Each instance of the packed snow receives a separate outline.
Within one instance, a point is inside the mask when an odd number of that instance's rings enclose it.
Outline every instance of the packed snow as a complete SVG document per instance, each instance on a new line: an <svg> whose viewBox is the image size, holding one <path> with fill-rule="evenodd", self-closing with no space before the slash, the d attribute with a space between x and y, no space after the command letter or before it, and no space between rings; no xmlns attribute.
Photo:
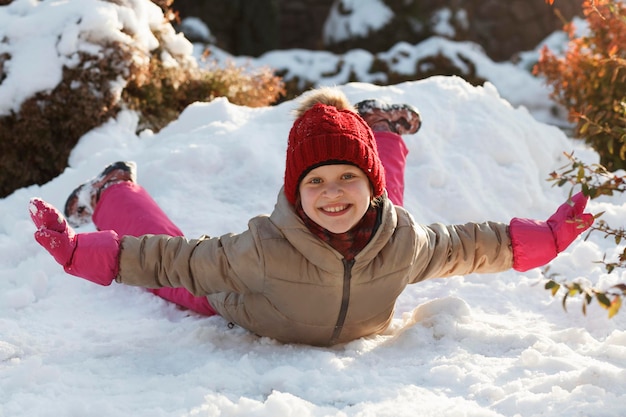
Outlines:
<svg viewBox="0 0 626 417"><path fill-rule="evenodd" d="M271 212L283 180L285 148L295 100L264 108L244 108L221 99L189 106L178 119L158 133L136 132L138 117L129 111L84 135L73 151L66 170L47 184L19 189L0 203L0 417L175 416L317 417L422 416L626 416L626 312L611 318L594 302L583 316L579 298L570 299L567 312L543 287L548 273L565 280L579 280L604 288L626 280L623 270L607 274L598 260L619 255L622 247L598 234L576 240L548 269L435 279L408 287L399 298L393 324L386 333L329 348L282 344L230 325L221 317L203 317L180 309L142 289L115 284L104 288L66 274L35 241L27 208L30 197L39 196L60 208L75 186L97 174L109 162L132 159L139 165L138 179L188 237L244 231L250 217ZM406 175L405 207L422 223L494 220L508 222L513 216L546 219L567 197L569 189L554 187L547 179L550 172L568 164L562 153L572 151L587 162L598 162L596 154L546 121L547 91L521 65L494 64L469 44L453 44L475 58L491 83L475 88L457 77L437 77L390 86L356 83L339 86L353 102L372 97L418 106L424 120L420 132L404 138L410 151ZM11 109L28 88L51 88L58 80L63 52L46 49L58 39L58 30L70 31L63 7L93 16L97 1L41 2L18 0L0 8L0 32L16 16L38 22L42 7L49 7L46 25L23 31L21 47L31 46L51 56L42 72L33 50L23 51L0 86L0 109ZM588 209L618 227L626 216L625 196L591 200ZM148 25L146 2L137 0L138 15L125 10L126 18ZM105 37L117 27L114 12L99 27ZM75 37L77 47L86 46L84 38ZM0 44L0 48L13 49L11 42ZM98 3L101 13L113 11ZM30 85L20 85L27 73ZM79 232L96 230L89 224Z"/></svg>

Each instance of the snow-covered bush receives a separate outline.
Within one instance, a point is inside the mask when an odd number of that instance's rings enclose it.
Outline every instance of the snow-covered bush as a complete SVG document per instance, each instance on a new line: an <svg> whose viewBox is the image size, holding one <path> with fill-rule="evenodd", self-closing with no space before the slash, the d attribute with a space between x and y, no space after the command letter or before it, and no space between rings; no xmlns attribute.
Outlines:
<svg viewBox="0 0 626 417"><path fill-rule="evenodd" d="M82 135L115 115L123 108L135 110L140 114L140 128L158 130L174 119L189 104L196 101L207 101L219 96L226 96L237 104L256 106L272 104L282 92L282 81L269 70L261 68L251 72L237 67L207 69L199 67L193 55L193 45L181 34L176 33L170 21L175 16L149 0L87 0L62 2L15 0L0 8L0 166L0 196L5 196L20 187L48 181L64 170L70 152ZM255 91L248 101L242 90Z"/></svg>

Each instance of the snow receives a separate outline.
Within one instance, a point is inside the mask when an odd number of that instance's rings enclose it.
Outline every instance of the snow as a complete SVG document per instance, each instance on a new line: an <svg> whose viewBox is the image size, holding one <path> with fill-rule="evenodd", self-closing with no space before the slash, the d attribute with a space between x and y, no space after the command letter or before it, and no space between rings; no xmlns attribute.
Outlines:
<svg viewBox="0 0 626 417"><path fill-rule="evenodd" d="M35 241L27 208L30 197L39 196L61 208L70 191L114 160L135 160L139 166L138 179L188 237L243 231L250 217L272 211L284 172L284 154L294 100L269 108L245 108L220 100L190 105L177 120L158 133L136 133L137 115L127 112L86 134L72 152L67 170L47 184L20 189L0 201L0 365L0 417L169 416L339 417L396 416L622 416L626 414L626 317L623 312L612 319L595 302L583 316L579 299L572 298L565 313L559 300L543 289L547 272L568 280L582 279L603 288L626 280L623 270L608 275L597 262L605 254L614 258L622 250L611 240L592 234L587 240L579 239L550 264L550 270L459 276L412 285L399 297L392 327L384 334L329 348L288 345L254 335L217 317L205 318L177 308L142 289L123 286L100 287L67 275ZM507 221L514 216L545 219L564 201L569 190L547 183L548 173L568 163L561 153L573 151L588 162L597 162L597 155L546 122L547 92L519 66L493 64L467 43L454 46L476 57L490 83L476 88L456 77L437 77L390 86L356 83L339 86L354 103L369 96L418 106L424 122L419 134L404 137L410 151L406 176L405 206L419 222ZM62 29L79 49L88 43L78 35L75 21L53 7L64 7L88 17L106 4L89 0L62 2L17 0L0 8L0 32L27 30L12 20L47 22L24 36L6 79L0 85L0 109L11 109L34 88L53 88L70 48L35 69L35 50L47 51ZM618 225L626 216L624 196L592 200L587 207L594 213L606 211L605 219ZM127 16L143 32L148 21L145 2L133 1L143 18ZM104 38L113 24L89 20ZM314 60L315 54L297 51L302 58ZM0 48L18 48L11 42L0 43ZM93 224L77 230L94 231ZM45 6L48 19L40 18Z"/></svg>
<svg viewBox="0 0 626 417"><path fill-rule="evenodd" d="M356 49L340 55L325 51L291 50L278 50L268 52L253 60L249 57L234 57L216 47L211 48L212 61L218 63L233 62L240 65L251 65L255 67L268 67L280 69L286 79L298 78L301 89L310 84L318 86L329 86L345 84L356 75L362 82L384 84L387 78L385 74L380 72L368 72L376 57L386 63L392 71L398 74L410 75L414 74L417 63L429 57L440 55L447 57L458 67L468 73L475 71L476 76L489 80L512 105L525 107L531 109L535 118L543 122L558 125L567 124L562 118L566 112L549 99L549 91L542 82L531 75L530 70L539 57L539 51L543 45L554 46L559 51L562 43L567 41L566 37L554 35L549 37L534 50L521 53L519 61L515 64L508 62L494 62L486 56L482 47L474 42L454 42L442 37L435 36L415 45L404 42L399 42L387 51L374 54L361 49ZM199 56L204 50L204 46L196 45L195 54ZM461 56L473 63L474 68L470 69ZM422 67L421 71L428 71L432 68ZM429 65L423 62L419 65Z"/></svg>
<svg viewBox="0 0 626 417"><path fill-rule="evenodd" d="M438 35L442 36L446 36L450 38L455 38L456 32L454 28L451 23L452 11L448 8L442 8L437 11L432 15L431 19L433 27L433 32Z"/></svg>
<svg viewBox="0 0 626 417"><path fill-rule="evenodd" d="M345 0L340 0L332 5L323 29L323 37L326 44L338 43L356 37L366 37L371 31L375 31L385 26L393 17L393 13L391 9L385 5L383 1L379 0Z"/></svg>
<svg viewBox="0 0 626 417"><path fill-rule="evenodd" d="M206 43L216 43L216 38L212 34L209 28L204 23L202 20L196 17L184 17L179 26L179 30L184 33L187 38L200 40Z"/></svg>

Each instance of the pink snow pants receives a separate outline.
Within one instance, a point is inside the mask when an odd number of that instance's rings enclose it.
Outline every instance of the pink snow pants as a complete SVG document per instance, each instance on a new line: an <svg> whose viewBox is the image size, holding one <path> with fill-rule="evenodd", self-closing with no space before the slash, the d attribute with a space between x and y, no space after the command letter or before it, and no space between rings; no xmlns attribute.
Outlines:
<svg viewBox="0 0 626 417"><path fill-rule="evenodd" d="M130 182L122 182L108 187L102 194L93 214L93 221L98 230L113 230L119 235L139 236L147 234L161 234L173 236L183 236L182 232L167 216L147 192L140 185ZM388 196L395 205L403 205L404 181L404 171L408 150L401 136L388 132L374 132L379 152L379 156L385 169L386 185ZM217 314L204 296L197 297L184 288L164 288L149 290L160 297L197 313L208 316Z"/></svg>
<svg viewBox="0 0 626 417"><path fill-rule="evenodd" d="M406 158L408 154L408 149L404 141L400 135L390 132L374 132L380 160L385 170L386 188L388 196L392 203L399 206L403 206L404 188L404 178L406 162Z"/></svg>
<svg viewBox="0 0 626 417"><path fill-rule="evenodd" d="M93 222L99 230L113 230L119 235L141 236L147 234L163 234L173 236L183 236L182 232L167 216L147 192L140 185L130 182L122 182L108 187L102 194L93 215ZM151 289L150 291L162 298L198 313L209 316L217 314L210 305L207 298L203 296L198 297L193 295L185 288L174 288L165 287L157 289Z"/></svg>

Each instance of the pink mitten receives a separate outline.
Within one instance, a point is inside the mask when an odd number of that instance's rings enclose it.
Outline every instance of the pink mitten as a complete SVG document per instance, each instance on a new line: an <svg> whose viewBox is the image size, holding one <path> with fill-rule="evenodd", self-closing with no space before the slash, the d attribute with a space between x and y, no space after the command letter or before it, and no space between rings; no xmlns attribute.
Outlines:
<svg viewBox="0 0 626 417"><path fill-rule="evenodd" d="M114 231L104 231L92 233L76 234L72 228L68 226L66 220L56 208L41 199L33 198L30 202L29 207L30 215L37 229L34 235L37 242L48 251L67 273L80 277L101 285L110 285L117 274L118 268L119 238Z"/></svg>
<svg viewBox="0 0 626 417"><path fill-rule="evenodd" d="M583 212L589 199L581 193L572 196L571 203L567 202L561 205L553 215L546 221L517 218L512 219L510 223L510 233L513 251L513 269L522 272L546 264L556 257L558 253L566 249L576 238L593 224L593 215Z"/></svg>

